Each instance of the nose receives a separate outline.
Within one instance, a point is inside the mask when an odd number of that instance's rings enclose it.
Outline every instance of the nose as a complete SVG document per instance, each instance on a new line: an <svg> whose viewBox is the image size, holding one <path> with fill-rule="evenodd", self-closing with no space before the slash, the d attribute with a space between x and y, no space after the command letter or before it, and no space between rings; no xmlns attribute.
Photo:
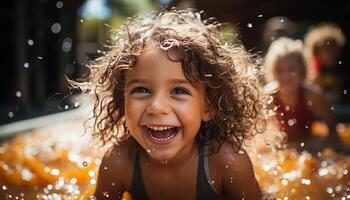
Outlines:
<svg viewBox="0 0 350 200"><path fill-rule="evenodd" d="M157 95L152 98L151 101L148 106L146 110L148 114L158 115L162 115L169 114L170 112L170 107L165 97L161 95Z"/></svg>

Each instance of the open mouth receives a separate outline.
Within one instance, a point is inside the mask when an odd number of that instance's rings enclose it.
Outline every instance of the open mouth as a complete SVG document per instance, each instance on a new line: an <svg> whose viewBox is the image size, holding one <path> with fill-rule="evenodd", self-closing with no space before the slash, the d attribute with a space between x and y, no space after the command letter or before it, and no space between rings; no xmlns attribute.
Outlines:
<svg viewBox="0 0 350 200"><path fill-rule="evenodd" d="M179 127L165 126L146 126L147 132L149 137L153 143L159 144L163 144L171 142L172 140L177 134L180 128Z"/></svg>

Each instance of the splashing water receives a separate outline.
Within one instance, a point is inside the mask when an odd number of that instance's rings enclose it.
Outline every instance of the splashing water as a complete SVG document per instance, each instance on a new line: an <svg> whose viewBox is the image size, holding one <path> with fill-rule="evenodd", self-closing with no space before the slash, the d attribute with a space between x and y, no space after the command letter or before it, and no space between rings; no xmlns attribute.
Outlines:
<svg viewBox="0 0 350 200"><path fill-rule="evenodd" d="M91 138L88 134L82 137L82 127L76 125L83 122L73 121L41 128L18 136L11 140L5 142L0 145L0 198L32 199L86 199L91 198L96 186L97 171L103 154L107 147L98 151L89 144ZM283 140L283 133L269 130L267 135L257 135L251 143L251 147L244 148L250 156L252 160L257 179L265 195L280 199L316 199L320 200L333 199L350 199L350 156L339 155L331 149L325 149L315 157L306 151L299 153L290 149L278 150ZM338 124L337 129L342 138L350 143L350 125L344 124ZM232 163L225 164L225 170L231 170ZM123 199L132 199L128 193L123 193ZM236 181L231 177L229 183ZM108 170L107 166L102 168Z"/></svg>

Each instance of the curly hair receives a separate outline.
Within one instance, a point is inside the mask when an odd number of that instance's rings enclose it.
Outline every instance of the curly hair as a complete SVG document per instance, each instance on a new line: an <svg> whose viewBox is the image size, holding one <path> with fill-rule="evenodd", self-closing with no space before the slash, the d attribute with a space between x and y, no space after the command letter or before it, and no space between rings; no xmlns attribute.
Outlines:
<svg viewBox="0 0 350 200"><path fill-rule="evenodd" d="M206 144L217 141L220 145L226 141L234 141L241 147L245 139L265 130L265 116L262 111L264 104L263 95L259 80L260 72L259 67L253 62L253 58L239 43L229 42L224 42L224 34L219 31L221 24L212 18L202 19L203 13L191 9L181 10L172 9L168 11L164 10L127 19L124 23L114 34L113 41L103 55L88 65L91 71L89 81L79 86L84 90L89 90L94 94L95 102L93 111L94 129L94 136L98 137L104 144L114 139L118 143L124 141L130 134L125 128L124 78L125 70L131 69L135 65L147 42L151 41L160 46L172 61L181 62L185 77L192 83L200 83L204 86L206 101L215 113L213 119L206 123L202 122L198 136ZM176 55L175 59L169 55Z"/></svg>
<svg viewBox="0 0 350 200"><path fill-rule="evenodd" d="M267 81L269 82L274 80L273 76L276 66L280 59L286 58L287 57L291 57L295 58L299 62L301 69L303 79L306 80L305 79L307 75L307 67L306 60L303 53L303 44L301 40L294 40L290 38L284 37L282 37L272 42L265 57L264 66L266 82Z"/></svg>

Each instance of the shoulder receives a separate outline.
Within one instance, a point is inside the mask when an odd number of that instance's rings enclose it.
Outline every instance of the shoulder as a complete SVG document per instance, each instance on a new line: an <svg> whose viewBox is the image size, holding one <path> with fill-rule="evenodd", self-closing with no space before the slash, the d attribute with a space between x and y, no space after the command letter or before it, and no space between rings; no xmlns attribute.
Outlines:
<svg viewBox="0 0 350 200"><path fill-rule="evenodd" d="M225 142L227 143L223 143L218 152L211 155L210 154L209 160L215 163L215 167L218 170L222 172L227 171L228 168L231 174L236 172L241 175L243 171L252 169L252 164L250 159L247 153L242 149L240 149L238 145Z"/></svg>
<svg viewBox="0 0 350 200"><path fill-rule="evenodd" d="M132 175L133 169L133 149L134 144L132 139L128 139L128 140L117 145L113 145L107 150L102 159L98 173L98 177L95 195L98 199L109 199L109 198L118 199L116 195L120 196L124 191L129 189L131 184ZM102 195L109 193L108 198L106 198Z"/></svg>
<svg viewBox="0 0 350 200"><path fill-rule="evenodd" d="M213 168L214 178L220 182L217 185L222 193L226 195L231 199L260 199L261 195L261 191L259 186L256 180L254 172L252 163L248 154L244 150L239 148L238 145L233 144L225 142L221 147L218 153L214 154L209 157L210 165Z"/></svg>

